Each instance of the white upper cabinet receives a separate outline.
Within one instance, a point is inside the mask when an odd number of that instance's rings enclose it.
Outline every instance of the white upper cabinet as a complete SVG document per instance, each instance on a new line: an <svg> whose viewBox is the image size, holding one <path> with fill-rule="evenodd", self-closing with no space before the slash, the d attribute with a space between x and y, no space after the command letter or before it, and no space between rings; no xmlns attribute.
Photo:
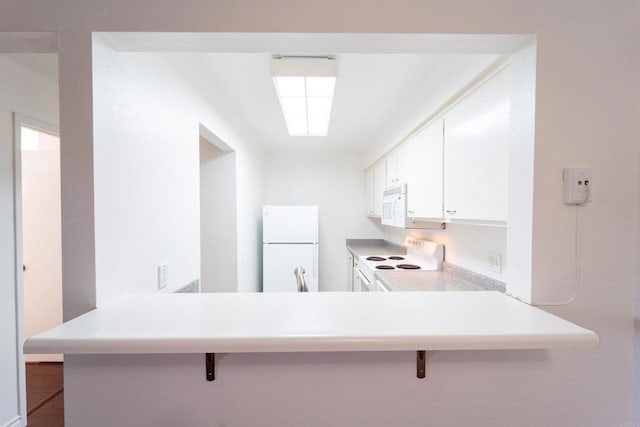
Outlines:
<svg viewBox="0 0 640 427"><path fill-rule="evenodd" d="M385 185L385 161L380 161L373 166L374 173L374 216L381 217L382 211L382 198Z"/></svg>
<svg viewBox="0 0 640 427"><path fill-rule="evenodd" d="M410 218L432 218L436 219L443 218L443 119L434 122L410 139L407 144L406 154L407 162L407 213Z"/></svg>
<svg viewBox="0 0 640 427"><path fill-rule="evenodd" d="M444 217L454 220L507 221L509 172L509 130L510 84L509 68L505 68L457 104L445 114L444 151Z"/></svg>
<svg viewBox="0 0 640 427"><path fill-rule="evenodd" d="M407 151L407 144L402 144L392 152L385 158L386 170L385 186L387 187L407 182L408 174L408 167L407 163L408 159Z"/></svg>
<svg viewBox="0 0 640 427"><path fill-rule="evenodd" d="M406 183L408 180L409 172L409 147L406 142L398 147L395 151L396 159L396 184L401 183Z"/></svg>
<svg viewBox="0 0 640 427"><path fill-rule="evenodd" d="M507 223L508 214L509 162L510 70L508 65L464 97L460 101L421 131L411 137L367 171L367 210L377 216L381 215L381 199L384 188L407 182L407 214L410 218L498 224Z"/></svg>
<svg viewBox="0 0 640 427"><path fill-rule="evenodd" d="M375 216L375 185L374 178L375 180L374 172L374 168L372 167L365 171L365 197L366 207L365 211L367 216Z"/></svg>
<svg viewBox="0 0 640 427"><path fill-rule="evenodd" d="M386 173L385 175L386 166L385 161L382 159L365 171L365 193L366 215L372 217L380 217L381 213L382 197L385 185Z"/></svg>

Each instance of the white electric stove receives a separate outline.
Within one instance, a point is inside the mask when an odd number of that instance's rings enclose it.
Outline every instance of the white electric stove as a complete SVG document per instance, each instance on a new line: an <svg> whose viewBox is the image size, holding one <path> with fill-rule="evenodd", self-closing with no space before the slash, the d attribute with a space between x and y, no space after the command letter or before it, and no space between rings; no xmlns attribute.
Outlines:
<svg viewBox="0 0 640 427"><path fill-rule="evenodd" d="M406 254L388 254L366 255L360 256L358 264L357 277L359 284L353 291L386 291L386 288L378 285L375 276L376 271L403 271L408 273L423 270L440 270L444 255L444 245L429 241L410 238L406 238L403 245L406 247Z"/></svg>

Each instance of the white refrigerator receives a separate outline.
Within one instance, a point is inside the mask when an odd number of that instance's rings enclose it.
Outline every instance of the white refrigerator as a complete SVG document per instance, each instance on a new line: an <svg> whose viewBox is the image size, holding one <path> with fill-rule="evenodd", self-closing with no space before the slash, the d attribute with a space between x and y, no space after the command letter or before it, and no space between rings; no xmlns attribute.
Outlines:
<svg viewBox="0 0 640 427"><path fill-rule="evenodd" d="M305 279L310 293L318 291L318 206L283 206L265 205L263 209L263 292L297 292L297 282L293 271L300 266L305 269Z"/></svg>

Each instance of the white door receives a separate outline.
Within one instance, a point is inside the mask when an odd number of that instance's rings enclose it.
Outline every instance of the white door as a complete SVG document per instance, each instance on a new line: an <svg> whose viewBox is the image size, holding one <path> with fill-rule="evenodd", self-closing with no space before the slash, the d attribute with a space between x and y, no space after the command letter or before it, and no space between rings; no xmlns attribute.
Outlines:
<svg viewBox="0 0 640 427"><path fill-rule="evenodd" d="M21 130L22 151L21 155L22 219L24 311L25 327L24 331L27 338L61 324L63 319L62 306L61 216L60 157L59 137L23 126ZM26 361L62 361L62 355L25 355Z"/></svg>
<svg viewBox="0 0 640 427"><path fill-rule="evenodd" d="M318 206L263 206L263 243L318 243Z"/></svg>
<svg viewBox="0 0 640 427"><path fill-rule="evenodd" d="M306 273L304 275L309 291L314 292L318 290L318 244L265 244L263 247L263 292L297 292L297 284L294 270L299 266L303 267Z"/></svg>

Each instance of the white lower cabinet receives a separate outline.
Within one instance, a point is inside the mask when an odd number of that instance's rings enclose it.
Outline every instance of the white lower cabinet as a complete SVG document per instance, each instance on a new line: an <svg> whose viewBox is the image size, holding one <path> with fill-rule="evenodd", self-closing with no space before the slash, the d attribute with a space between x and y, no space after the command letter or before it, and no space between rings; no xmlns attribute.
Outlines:
<svg viewBox="0 0 640 427"><path fill-rule="evenodd" d="M506 68L493 77L446 113L444 129L444 217L454 220L507 221L509 170L509 127L510 93L509 69Z"/></svg>
<svg viewBox="0 0 640 427"><path fill-rule="evenodd" d="M437 120L410 139L407 143L408 160L407 181L407 215L412 218L428 218L439 219L443 217L443 120Z"/></svg>

